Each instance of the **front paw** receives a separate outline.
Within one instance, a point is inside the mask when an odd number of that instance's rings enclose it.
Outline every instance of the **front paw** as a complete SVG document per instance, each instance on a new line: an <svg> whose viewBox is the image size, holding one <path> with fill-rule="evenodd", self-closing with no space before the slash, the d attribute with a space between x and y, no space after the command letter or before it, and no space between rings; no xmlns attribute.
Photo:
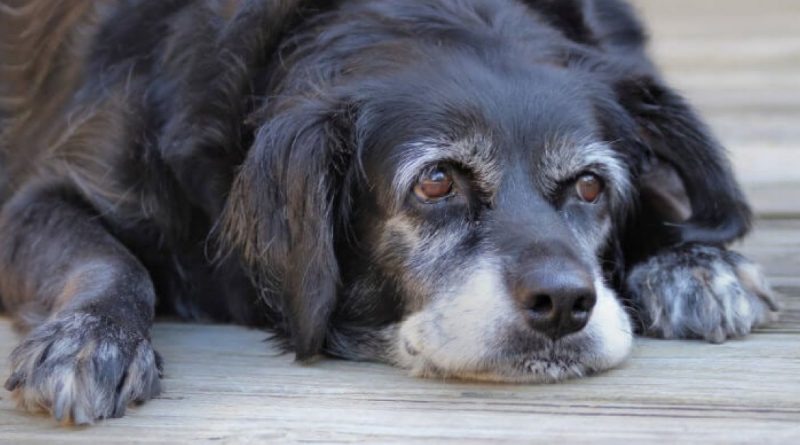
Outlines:
<svg viewBox="0 0 800 445"><path fill-rule="evenodd" d="M88 424L100 419L122 416L130 402L142 402L155 396L160 392L160 360L147 339L134 329L127 329L110 319L84 313L73 313L44 323L29 334L11 355L12 373L4 387L12 392L20 408L35 412L49 412L61 423Z"/></svg>
<svg viewBox="0 0 800 445"><path fill-rule="evenodd" d="M744 336L756 327L776 320L779 306L759 267L738 253L712 246L695 244L687 244L667 250L634 267L628 276L626 283L627 289L642 324L642 329L646 335L667 338L701 338L717 344L729 338Z"/></svg>

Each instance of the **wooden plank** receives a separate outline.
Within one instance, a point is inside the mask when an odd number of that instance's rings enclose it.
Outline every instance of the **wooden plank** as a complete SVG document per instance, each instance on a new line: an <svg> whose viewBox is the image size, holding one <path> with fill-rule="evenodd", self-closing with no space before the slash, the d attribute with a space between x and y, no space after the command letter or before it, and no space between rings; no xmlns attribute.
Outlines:
<svg viewBox="0 0 800 445"><path fill-rule="evenodd" d="M623 439L698 442L734 436L745 441L799 437L800 403L800 363L797 352L785 347L798 339L796 335L756 335L745 341L715 346L694 342L639 340L633 358L622 368L600 376L559 385L532 386L447 383L407 378L401 371L378 365L329 361L306 367L293 364L288 356L271 357L272 351L261 342L264 334L233 327L166 324L157 326L153 337L168 361L165 396L134 410L128 416L89 428L61 431L44 419L14 411L7 400L0 401L0 436L17 444L30 439L42 442L126 442L132 437L146 442L213 440L242 442L263 440L404 442L415 440L458 441L473 440L526 441ZM8 352L5 343L0 352Z"/></svg>
<svg viewBox="0 0 800 445"><path fill-rule="evenodd" d="M796 219L779 219L777 220L761 220L756 222L754 232L741 243L734 246L762 265L771 277L796 278L800 269L800 225Z"/></svg>
<svg viewBox="0 0 800 445"><path fill-rule="evenodd" d="M666 38L692 38L702 41L707 39L724 38L736 39L766 37L780 38L800 35L800 30L796 27L797 19L800 15L800 4L795 0L761 0L757 2L746 0L630 0L644 16L655 35L662 35Z"/></svg>

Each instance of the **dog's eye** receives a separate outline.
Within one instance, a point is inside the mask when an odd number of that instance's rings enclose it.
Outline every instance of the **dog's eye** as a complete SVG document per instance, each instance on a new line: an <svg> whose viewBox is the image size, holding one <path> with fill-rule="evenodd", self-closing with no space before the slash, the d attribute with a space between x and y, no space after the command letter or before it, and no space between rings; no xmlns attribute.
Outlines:
<svg viewBox="0 0 800 445"><path fill-rule="evenodd" d="M420 179L414 190L415 195L426 202L433 202L450 196L453 190L453 179L449 172L444 168L437 166L424 174Z"/></svg>
<svg viewBox="0 0 800 445"><path fill-rule="evenodd" d="M577 179L576 186L576 190L581 200L588 203L596 203L603 191L603 182L599 177L593 174L584 174Z"/></svg>

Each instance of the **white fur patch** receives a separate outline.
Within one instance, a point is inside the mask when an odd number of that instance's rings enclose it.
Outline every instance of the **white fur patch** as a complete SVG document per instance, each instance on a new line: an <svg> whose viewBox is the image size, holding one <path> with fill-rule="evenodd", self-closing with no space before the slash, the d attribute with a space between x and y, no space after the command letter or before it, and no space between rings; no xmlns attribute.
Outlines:
<svg viewBox="0 0 800 445"><path fill-rule="evenodd" d="M433 298L429 306L409 317L400 326L396 357L399 365L410 369L413 375L427 375L435 369L445 370L449 373L467 372L478 367L493 355L499 339L500 329L515 320L510 298L502 298L505 292L501 277L496 268L486 263L476 269L458 289L453 289L449 294Z"/></svg>
<svg viewBox="0 0 800 445"><path fill-rule="evenodd" d="M614 291L609 288L602 280L596 279L595 284L597 295L597 302L593 310L591 318L584 331L595 340L597 344L595 353L591 361L586 363L595 371L607 369L617 366L630 354L633 342L633 335L631 321L619 302Z"/></svg>

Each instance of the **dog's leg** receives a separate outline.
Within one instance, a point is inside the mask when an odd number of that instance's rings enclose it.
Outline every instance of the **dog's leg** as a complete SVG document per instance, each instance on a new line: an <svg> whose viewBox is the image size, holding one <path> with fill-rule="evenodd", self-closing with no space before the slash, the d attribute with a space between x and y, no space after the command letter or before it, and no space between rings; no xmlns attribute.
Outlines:
<svg viewBox="0 0 800 445"><path fill-rule="evenodd" d="M22 191L6 204L0 216L0 290L4 306L14 314L17 322L28 334L11 355L11 374L5 385L24 409L50 412L58 421L82 424L105 418L122 416L129 402L142 402L158 394L160 389L160 363L147 335L154 315L155 292L147 271L133 255L103 227L100 219L84 204L65 190L51 187Z"/></svg>
<svg viewBox="0 0 800 445"><path fill-rule="evenodd" d="M666 249L633 268L627 278L628 292L637 311L645 334L665 338L699 338L718 343L730 338L744 336L754 328L777 318L778 305L758 266L740 254L714 246L698 244L686 244Z"/></svg>

